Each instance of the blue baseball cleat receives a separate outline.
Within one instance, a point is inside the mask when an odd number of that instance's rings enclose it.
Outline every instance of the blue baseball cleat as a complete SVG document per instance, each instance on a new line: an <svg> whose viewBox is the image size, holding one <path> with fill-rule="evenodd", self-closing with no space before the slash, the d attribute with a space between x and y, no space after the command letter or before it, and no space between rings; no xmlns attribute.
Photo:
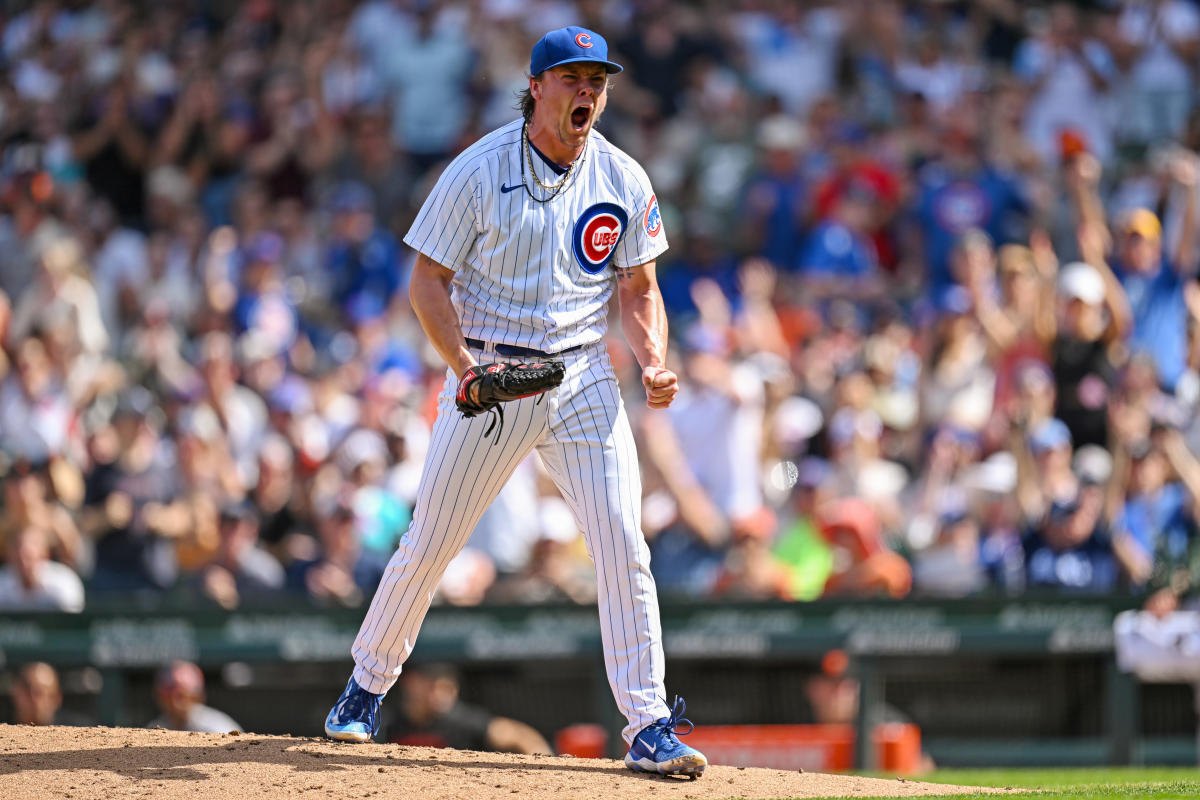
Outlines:
<svg viewBox="0 0 1200 800"><path fill-rule="evenodd" d="M685 775L694 780L703 773L708 763L706 757L695 749L680 742L675 731L676 726L686 722L690 730L677 735L687 735L695 728L692 722L682 717L687 704L677 695L671 715L649 725L636 735L629 751L625 757L625 763L631 770L657 773L663 775Z"/></svg>
<svg viewBox="0 0 1200 800"><path fill-rule="evenodd" d="M352 677L341 695L327 716L325 723L325 732L328 737L334 740L359 743L371 741L378 732L380 724L380 711L383 695L370 693L361 688Z"/></svg>

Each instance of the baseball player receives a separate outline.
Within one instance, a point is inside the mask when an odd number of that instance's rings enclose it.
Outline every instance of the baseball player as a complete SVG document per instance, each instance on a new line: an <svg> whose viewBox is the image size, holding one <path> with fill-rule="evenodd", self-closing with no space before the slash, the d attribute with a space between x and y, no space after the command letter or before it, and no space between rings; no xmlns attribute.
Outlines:
<svg viewBox="0 0 1200 800"><path fill-rule="evenodd" d="M413 306L428 337L449 365L411 525L389 564L352 648L356 669L325 723L326 735L342 741L368 741L378 732L380 703L407 660L446 564L462 549L480 516L524 457L535 448L576 515L598 573L600 619L609 686L628 723L622 734L631 747L624 761L633 770L698 777L708 764L704 755L678 741L676 727L686 724L683 701L666 706L658 601L640 521L641 484L635 445L603 340L610 298L618 294L623 331L641 367L648 407L669 407L678 389L676 374L666 369L667 322L655 275L655 259L668 248L658 205L644 169L593 129L607 102L608 76L623 69L610 60L601 35L577 26L548 32L531 50L529 89L522 94L522 117L479 139L447 166L404 240L419 253L409 287Z"/></svg>

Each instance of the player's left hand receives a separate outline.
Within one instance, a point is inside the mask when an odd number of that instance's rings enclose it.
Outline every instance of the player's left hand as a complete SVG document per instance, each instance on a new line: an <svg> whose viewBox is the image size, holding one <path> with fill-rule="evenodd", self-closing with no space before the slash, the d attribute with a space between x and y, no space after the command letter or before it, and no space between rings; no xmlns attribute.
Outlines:
<svg viewBox="0 0 1200 800"><path fill-rule="evenodd" d="M677 375L669 370L656 367L644 367L642 375L642 379L647 395L647 405L651 408L660 409L669 407L679 390Z"/></svg>

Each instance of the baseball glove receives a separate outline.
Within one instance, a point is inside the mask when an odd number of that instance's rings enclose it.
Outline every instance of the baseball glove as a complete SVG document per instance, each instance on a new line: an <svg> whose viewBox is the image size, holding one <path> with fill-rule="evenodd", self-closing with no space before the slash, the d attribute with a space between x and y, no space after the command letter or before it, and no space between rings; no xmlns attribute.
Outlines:
<svg viewBox="0 0 1200 800"><path fill-rule="evenodd" d="M501 425L503 421L502 403L539 394L562 384L565 370L563 363L558 361L541 362L508 364L498 363L476 365L465 371L459 383L456 395L456 407L466 417L472 417L485 412L496 412ZM490 434L497 423L495 419L485 434ZM472 389L477 386L477 393Z"/></svg>

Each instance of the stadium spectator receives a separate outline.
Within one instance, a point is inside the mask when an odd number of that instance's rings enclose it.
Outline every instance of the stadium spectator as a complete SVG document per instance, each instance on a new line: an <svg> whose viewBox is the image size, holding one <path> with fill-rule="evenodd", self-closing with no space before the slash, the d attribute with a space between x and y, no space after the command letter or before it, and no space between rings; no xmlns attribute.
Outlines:
<svg viewBox="0 0 1200 800"><path fill-rule="evenodd" d="M0 568L0 609L8 611L48 611L78 613L84 609L84 586L78 575L66 565L50 560L46 532L33 526L17 530L6 546L7 564Z"/></svg>
<svg viewBox="0 0 1200 800"><path fill-rule="evenodd" d="M1026 118L1026 133L1045 164L1055 165L1063 153L1063 139L1077 138L1086 150L1106 163L1113 155L1113 136L1109 116L1105 113L1107 93L1115 77L1112 55L1101 41L1087 35L1078 7L1070 3L1057 2L1050 5L1048 18L1023 41L1014 55L1013 69L1033 92Z"/></svg>
<svg viewBox="0 0 1200 800"><path fill-rule="evenodd" d="M225 713L204 704L205 686L203 673L195 664L185 661L174 661L158 670L155 681L155 700L161 714L146 724L147 728L163 728L171 730L216 733L242 732L241 726Z"/></svg>
<svg viewBox="0 0 1200 800"><path fill-rule="evenodd" d="M179 491L178 476L172 468L168 446L163 434L163 415L151 393L143 387L132 387L120 397L109 424L104 425L94 433L90 448L94 466L87 478L83 529L96 543L96 564L88 588L97 591L151 591L169 588L177 576L178 566L172 542L155 514L146 511L174 501Z"/></svg>
<svg viewBox="0 0 1200 800"><path fill-rule="evenodd" d="M325 258L325 270L332 278L334 299L351 319L382 314L391 303L401 286L398 244L392 233L377 225L371 192L363 183L347 182L334 187L330 201L330 209L332 216L331 243Z"/></svg>
<svg viewBox="0 0 1200 800"><path fill-rule="evenodd" d="M822 511L820 519L823 533L833 552L832 570L825 584L825 593L832 596L847 595L872 597L877 596L897 598L907 595L912 586L911 568L901 556L885 547L882 540L878 516L868 504L858 499L838 500Z"/></svg>
<svg viewBox="0 0 1200 800"><path fill-rule="evenodd" d="M1159 430L1150 439L1119 443L1115 474L1128 480L1128 488L1123 492L1124 503L1114 523L1114 545L1132 584L1139 588L1152 580L1160 589L1171 585L1171 573L1182 568L1182 575L1186 576L1192 541L1196 534L1195 509L1200 498L1200 463L1188 449L1179 432Z"/></svg>
<svg viewBox="0 0 1200 800"><path fill-rule="evenodd" d="M193 592L227 610L237 609L243 602L268 601L273 597L279 598L285 583L285 572L279 562L258 544L259 519L257 510L245 503L236 503L222 508L219 513L217 548L210 562L200 568L193 580Z"/></svg>
<svg viewBox="0 0 1200 800"><path fill-rule="evenodd" d="M1119 571L1105 514L1105 495L1102 487L1082 483L1074 496L1053 502L1043 520L1027 531L1021 543L1024 554L1026 587L1031 588L1052 588L1067 592L1101 594L1114 591L1118 587Z"/></svg>
<svg viewBox="0 0 1200 800"><path fill-rule="evenodd" d="M10 688L10 694L13 704L13 723L21 725L53 725L86 726L95 724L84 716L63 708L63 698L58 674L52 666L43 662L35 662L24 665L19 671Z"/></svg>
<svg viewBox="0 0 1200 800"><path fill-rule="evenodd" d="M443 747L466 750L550 754L552 750L544 738L529 725L513 719L494 715L482 708L465 703L460 698L460 679L454 667L442 664L415 664L407 667L400 681L402 699L397 708L397 716L384 726L387 741L408 746Z"/></svg>
<svg viewBox="0 0 1200 800"><path fill-rule="evenodd" d="M761 153L761 165L746 181L743 193L740 232L747 250L766 259L778 269L789 269L796 263L809 211L811 185L804 168L803 156L809 135L801 122L781 114L763 120L759 127L758 142Z"/></svg>
<svg viewBox="0 0 1200 800"><path fill-rule="evenodd" d="M339 497L326 508L317 511L316 528L319 550L316 559L297 559L288 569L288 584L319 602L352 607L357 607L373 594L387 564L386 556L364 549L359 532L358 521L353 504L348 497Z"/></svg>

